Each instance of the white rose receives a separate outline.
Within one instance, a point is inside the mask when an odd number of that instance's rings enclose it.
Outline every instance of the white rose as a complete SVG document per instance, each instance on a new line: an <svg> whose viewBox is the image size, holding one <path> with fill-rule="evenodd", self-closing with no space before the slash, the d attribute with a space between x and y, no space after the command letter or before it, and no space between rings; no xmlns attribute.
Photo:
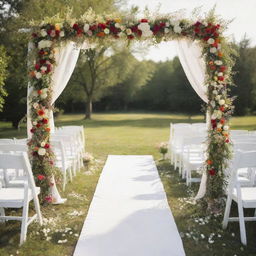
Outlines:
<svg viewBox="0 0 256 256"><path fill-rule="evenodd" d="M176 20L170 21L171 24L175 27L176 26L177 28L180 24L180 21Z"/></svg>
<svg viewBox="0 0 256 256"><path fill-rule="evenodd" d="M132 34L132 30L131 29L127 29L126 32L127 35L131 35Z"/></svg>
<svg viewBox="0 0 256 256"><path fill-rule="evenodd" d="M35 72L35 76L37 79L41 79L42 78L42 74L39 72Z"/></svg>
<svg viewBox="0 0 256 256"><path fill-rule="evenodd" d="M109 34L110 32L111 31L107 28L105 28L104 31L105 34Z"/></svg>
<svg viewBox="0 0 256 256"><path fill-rule="evenodd" d="M38 103L33 103L33 108L36 109L40 106L39 105Z"/></svg>
<svg viewBox="0 0 256 256"><path fill-rule="evenodd" d="M142 37L149 37L153 35L153 32L150 30L146 31L143 31L142 33Z"/></svg>
<svg viewBox="0 0 256 256"><path fill-rule="evenodd" d="M210 104L212 105L213 109L216 105L215 101L211 101Z"/></svg>
<svg viewBox="0 0 256 256"><path fill-rule="evenodd" d="M218 100L220 100L221 96L219 95L217 95L215 99Z"/></svg>
<svg viewBox="0 0 256 256"><path fill-rule="evenodd" d="M217 51L218 50L214 47L211 47L210 50L211 53L216 53Z"/></svg>
<svg viewBox="0 0 256 256"><path fill-rule="evenodd" d="M166 34L170 32L171 31L167 28L165 28L164 30L164 34L165 32Z"/></svg>
<svg viewBox="0 0 256 256"><path fill-rule="evenodd" d="M213 90L213 92L212 93L217 95L218 94L217 90Z"/></svg>
<svg viewBox="0 0 256 256"><path fill-rule="evenodd" d="M41 147L41 148L38 149L38 153L41 157L42 156L46 154L46 149Z"/></svg>
<svg viewBox="0 0 256 256"><path fill-rule="evenodd" d="M59 37L64 37L65 34L64 31L61 31L59 35L61 36Z"/></svg>
<svg viewBox="0 0 256 256"><path fill-rule="evenodd" d="M223 64L221 60L216 60L214 63L217 65L222 65Z"/></svg>
<svg viewBox="0 0 256 256"><path fill-rule="evenodd" d="M36 124L37 126L37 122L35 121L31 123L35 126Z"/></svg>
<svg viewBox="0 0 256 256"><path fill-rule="evenodd" d="M209 38L207 42L208 44L212 44L216 41L212 38Z"/></svg>
<svg viewBox="0 0 256 256"><path fill-rule="evenodd" d="M41 69L41 71L45 72L47 69L47 67L43 66L39 69Z"/></svg>
<svg viewBox="0 0 256 256"><path fill-rule="evenodd" d="M217 117L215 113L213 113L211 117L214 121Z"/></svg>
<svg viewBox="0 0 256 256"><path fill-rule="evenodd" d="M150 25L148 23L144 22L142 24L141 22L138 26L138 30L139 29L142 31L146 31L150 30Z"/></svg>
<svg viewBox="0 0 256 256"><path fill-rule="evenodd" d="M123 32L125 30L125 26L121 25L120 28Z"/></svg>
<svg viewBox="0 0 256 256"><path fill-rule="evenodd" d="M217 126L217 128L222 128L222 124L219 123Z"/></svg>
<svg viewBox="0 0 256 256"><path fill-rule="evenodd" d="M41 31L41 36L43 37L47 36L47 33L45 29L41 29L40 33Z"/></svg>
<svg viewBox="0 0 256 256"><path fill-rule="evenodd" d="M223 76L223 74L224 73L220 72L219 71L218 76Z"/></svg>
<svg viewBox="0 0 256 256"><path fill-rule="evenodd" d="M55 30L52 30L50 34L51 37L55 37L56 35Z"/></svg>
<svg viewBox="0 0 256 256"><path fill-rule="evenodd" d="M115 23L115 27L118 28L120 28L121 24L120 26L120 23Z"/></svg>
<svg viewBox="0 0 256 256"><path fill-rule="evenodd" d="M173 30L174 30L175 33L181 33L182 30L180 26L174 26Z"/></svg>
<svg viewBox="0 0 256 256"><path fill-rule="evenodd" d="M41 147L44 147L46 143L44 142L42 142L41 145Z"/></svg>
<svg viewBox="0 0 256 256"><path fill-rule="evenodd" d="M43 99L46 99L47 98L47 94L45 93L43 93L39 96Z"/></svg>
<svg viewBox="0 0 256 256"><path fill-rule="evenodd" d="M226 125L222 128L226 131L229 130L229 126L227 125Z"/></svg>
<svg viewBox="0 0 256 256"><path fill-rule="evenodd" d="M167 27L171 26L170 25L169 21L168 23L167 21L165 25L167 26L165 27Z"/></svg>
<svg viewBox="0 0 256 256"><path fill-rule="evenodd" d="M225 104L225 100L221 99L223 100L219 100L219 105L224 105Z"/></svg>
<svg viewBox="0 0 256 256"><path fill-rule="evenodd" d="M84 33L85 32L89 31L90 27L89 24L85 24L83 28L84 29Z"/></svg>
<svg viewBox="0 0 256 256"><path fill-rule="evenodd" d="M38 48L40 48L38 49L47 48L51 47L52 43L50 40L41 40L38 44Z"/></svg>

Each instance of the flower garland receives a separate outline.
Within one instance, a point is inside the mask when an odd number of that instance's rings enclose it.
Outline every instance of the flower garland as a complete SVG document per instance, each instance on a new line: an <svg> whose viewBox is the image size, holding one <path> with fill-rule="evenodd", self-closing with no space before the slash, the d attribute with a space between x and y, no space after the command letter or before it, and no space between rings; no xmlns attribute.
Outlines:
<svg viewBox="0 0 256 256"><path fill-rule="evenodd" d="M228 96L229 87L232 83L231 76L232 61L230 48L222 34L224 29L220 24L214 22L214 17L194 22L187 20L181 20L166 18L159 18L154 20L144 19L137 21L114 19L109 19L105 17L100 17L100 21L85 16L81 21L73 22L65 21L57 23L47 23L35 28L32 37L33 49L31 58L35 61L30 67L29 77L31 86L33 90L30 96L30 110L33 126L31 130L32 138L29 143L32 160L33 170L39 183L45 182L44 192L47 197L47 186L49 179L42 179L42 175L49 178L52 175L54 166L54 157L49 140L50 136L49 117L48 111L52 109L51 102L51 76L55 64L54 53L54 49L62 42L71 40L81 43L86 40L90 42L105 40L126 40L130 42L134 40L150 40L157 43L163 40L167 41L182 38L188 38L194 41L197 40L203 48L202 55L204 57L206 65L206 85L208 89L208 99L207 110L211 118L211 126L209 127L206 169L208 178L207 185L207 194L208 198L218 198L223 194L224 176L224 172L231 152L229 134L229 120L233 110L232 99Z"/></svg>

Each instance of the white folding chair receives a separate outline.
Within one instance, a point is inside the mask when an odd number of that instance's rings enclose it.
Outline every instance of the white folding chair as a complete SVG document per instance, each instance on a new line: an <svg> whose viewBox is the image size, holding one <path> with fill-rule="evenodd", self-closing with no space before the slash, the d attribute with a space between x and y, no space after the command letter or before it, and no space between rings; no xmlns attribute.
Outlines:
<svg viewBox="0 0 256 256"><path fill-rule="evenodd" d="M244 217L244 213L243 208L252 208L256 209L256 187L242 187L238 179L238 170L241 168L256 168L256 151L245 152L239 151L236 155L232 165L232 170L231 175L229 179L228 192L223 222L223 228L225 229L230 221L239 221L241 242L245 245L247 244L245 224L245 221L256 221L256 216L252 217ZM238 217L229 217L231 208L232 200L236 202L238 207Z"/></svg>
<svg viewBox="0 0 256 256"><path fill-rule="evenodd" d="M14 144L15 143L13 139L0 139L0 144Z"/></svg>
<svg viewBox="0 0 256 256"><path fill-rule="evenodd" d="M199 136L195 137L192 137L184 138L182 148L181 159L182 165L181 170L182 174L182 178L186 178L186 182L187 186L191 186L191 182L198 182L202 179L200 178L192 178L192 171L198 171L203 167L205 160L205 148L204 141L207 139L203 136Z"/></svg>
<svg viewBox="0 0 256 256"><path fill-rule="evenodd" d="M35 184L29 160L26 153L22 153L20 154L0 154L0 168L5 170L8 169L23 169L26 173L28 178L28 182L24 182L24 187L6 187L0 189L0 220L8 221L9 220L17 220L21 221L21 226L20 245L24 243L26 239L28 225L32 223L33 220L37 219L42 226L42 217L39 204L38 195L40 192L40 188L35 186ZM4 208L23 208L22 212L22 216L6 216L5 213ZM29 202L33 200L35 208L36 214L29 218Z"/></svg>
<svg viewBox="0 0 256 256"><path fill-rule="evenodd" d="M15 186L13 187L19 186L23 186L24 184L24 180L28 179L26 178L28 177L24 176L24 171L22 170L6 170L2 175L3 180L2 182L4 186ZM23 152L27 154L27 145L25 144L0 144L0 153L6 153L8 154L21 153Z"/></svg>
<svg viewBox="0 0 256 256"><path fill-rule="evenodd" d="M59 140L55 138L56 139L51 139L51 144L56 158L55 162L55 166L61 169L63 176L63 190L64 192L67 182L67 171L71 182L72 180L72 170L71 172L72 166L72 162L68 159L66 155L66 150L65 152L63 141L59 139Z"/></svg>

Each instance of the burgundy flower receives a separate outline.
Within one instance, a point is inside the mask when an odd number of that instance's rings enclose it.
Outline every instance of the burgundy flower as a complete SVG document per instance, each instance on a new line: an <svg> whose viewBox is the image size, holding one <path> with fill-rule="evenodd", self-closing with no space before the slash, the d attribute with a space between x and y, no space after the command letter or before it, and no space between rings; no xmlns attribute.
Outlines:
<svg viewBox="0 0 256 256"><path fill-rule="evenodd" d="M210 175L213 176L217 173L216 172L215 169L210 169L209 172Z"/></svg>
<svg viewBox="0 0 256 256"><path fill-rule="evenodd" d="M73 26L73 28L74 30L78 30L79 29L79 25L75 23Z"/></svg>
<svg viewBox="0 0 256 256"><path fill-rule="evenodd" d="M38 64L35 64L35 69L38 70L40 69L40 64L36 63Z"/></svg>
<svg viewBox="0 0 256 256"><path fill-rule="evenodd" d="M46 149L50 148L50 145L49 144L45 144L44 148Z"/></svg>
<svg viewBox="0 0 256 256"><path fill-rule="evenodd" d="M37 176L37 177L39 181L41 181L45 179L45 176L40 174Z"/></svg>
<svg viewBox="0 0 256 256"><path fill-rule="evenodd" d="M143 23L147 23L149 21L146 19L141 19L142 24Z"/></svg>

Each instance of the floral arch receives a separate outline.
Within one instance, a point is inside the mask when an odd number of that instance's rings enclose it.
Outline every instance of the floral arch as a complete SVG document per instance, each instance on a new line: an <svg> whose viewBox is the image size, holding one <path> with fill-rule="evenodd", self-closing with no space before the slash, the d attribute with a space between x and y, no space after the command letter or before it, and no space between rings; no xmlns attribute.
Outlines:
<svg viewBox="0 0 256 256"><path fill-rule="evenodd" d="M37 177L40 173L50 177L54 174L54 155L50 143L50 135L54 127L52 123L52 105L58 96L53 90L53 77L57 68L57 58L62 45L67 45L71 42L75 42L78 48L85 44L89 47L96 42L100 43L107 39L110 43L116 40L124 40L129 43L136 40L150 40L155 43L165 41L185 39L199 44L205 68L204 85L207 105L206 109L208 118L207 159L205 166L205 176L207 176L206 197L210 199L216 199L222 196L225 182L224 173L231 155L231 143L229 137L229 120L233 111L232 100L228 93L232 84L231 76L232 60L232 49L223 34L226 25L219 21L212 15L204 19L192 20L180 19L170 16L159 17L155 19L128 20L109 16L96 16L89 12L76 21L72 20L50 21L34 27L31 41L29 45L29 78L28 101L28 131L30 139L28 144L32 163L32 168L39 185L43 187L44 195L47 195L49 188L49 179L43 182L38 180ZM66 61L66 66L70 66L74 69L75 63L71 63L65 58L60 61ZM63 90L73 71L67 76L62 89Z"/></svg>

